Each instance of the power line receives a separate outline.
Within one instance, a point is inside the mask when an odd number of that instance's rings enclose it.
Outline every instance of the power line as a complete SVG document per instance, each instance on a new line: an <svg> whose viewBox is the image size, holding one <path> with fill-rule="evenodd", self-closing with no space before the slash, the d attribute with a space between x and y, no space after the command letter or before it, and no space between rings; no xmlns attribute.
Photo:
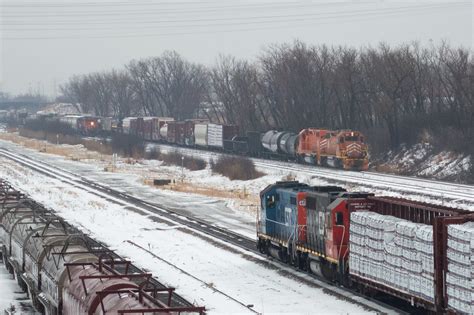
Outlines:
<svg viewBox="0 0 474 315"><path fill-rule="evenodd" d="M290 28L305 27L309 25L318 25L331 24L330 21L323 22L319 21L315 22L296 25L289 24L254 28L232 29L205 30L201 31L183 32L153 33L140 33L100 35L95 36L87 35L70 36L38 37L4 37L4 40L41 40L64 39L82 39L87 38L91 39L130 38L138 38L170 36L184 35L207 34L229 33L238 32L249 32L262 30L275 29ZM358 15L349 16L349 20L341 20L340 23L345 23L373 17L378 17L378 15L372 14L366 16ZM387 12L385 16L395 16L406 12L393 12L391 13ZM327 20L332 18L321 18L321 20ZM292 21L296 23L300 21Z"/></svg>
<svg viewBox="0 0 474 315"><path fill-rule="evenodd" d="M185 10L180 10L148 9L144 8L142 11L106 10L100 12L97 10L85 12L86 11L66 12L47 12L47 14L6 14L9 13L4 11L3 18L21 18L44 17L52 18L50 17L84 17L97 16L104 17L108 16L127 15L127 16L134 15L148 15L157 13L161 14L166 13L190 14L208 12L218 12L230 9L237 10L251 10L262 9L269 10L294 9L303 9L321 7L321 4L316 4L311 4L285 5L279 4L275 4L271 6L265 5L243 6L233 6L217 7L215 6L207 8L202 7ZM361 2L356 4L360 6Z"/></svg>
<svg viewBox="0 0 474 315"><path fill-rule="evenodd" d="M221 5L203 6L200 2L198 7L193 7L190 12L212 12L230 9L254 9L261 8L269 10L291 8L319 7L328 7L354 5L352 2L319 2L315 3L299 2L285 2L281 3L253 3L242 5ZM76 11L79 9L72 6L65 5L59 8L61 10L75 10L75 12L61 12L64 13L79 13L84 14L95 13L99 11L97 8L101 8L102 11L112 13L119 12L123 12L123 10L110 10L109 8L99 5L92 11ZM43 8L52 11L49 7L25 7L20 9L22 9L24 16L32 17L34 16L29 14L42 13L51 13L49 12L44 12ZM187 10L166 7L167 8L153 8L154 10L158 9L159 12L170 13L187 13ZM152 8L147 8L147 5L152 4L158 4L156 3L134 3L134 8L136 8L149 11ZM4 16L8 17L17 16L22 16L20 15L14 15L18 12L10 12L15 14L11 15L9 10L4 10ZM374 3L370 1L359 1L355 4L359 5ZM32 9L39 9L39 11L32 11ZM127 9L127 12L134 12ZM23 11L26 8L27 12Z"/></svg>
<svg viewBox="0 0 474 315"><path fill-rule="evenodd" d="M255 3L255 1L247 1L247 4L241 5L219 6L224 2L220 0L214 1L162 1L158 2L146 1L142 2L136 1L115 1L93 2L72 2L68 3L60 2L53 2L49 3L45 2L3 2L0 7L7 9L12 9L16 8L25 9L48 9L52 8L71 9L75 10L79 7L102 7L106 8L111 6L116 7L125 6L123 7L131 6L135 7L140 6L175 6L179 7L191 5L196 5L200 7L204 4L209 4L208 8L220 7L223 8L227 7L232 8L243 6L258 6L293 5L306 5L329 6L349 5L360 4L379 4L379 1L375 0L363 0L355 2L340 2L328 1L308 2L299 0L280 2L279 3L262 1L259 3ZM419 1L416 3L452 3L452 1L443 0L427 1ZM384 4L388 4L391 2L386 2Z"/></svg>
<svg viewBox="0 0 474 315"><path fill-rule="evenodd" d="M126 19L102 21L86 21L82 20L78 21L74 20L64 21L55 21L54 22L44 21L47 23L39 22L14 23L6 22L1 23L2 26L48 26L63 25L67 26L80 25L109 25L118 24L121 26L128 23L147 24L158 24L156 25L171 23L202 23L221 21L227 22L231 21L235 21L239 23L255 23L272 22L270 21L257 21L260 20L276 19L277 22L283 19L289 19L287 18L297 19L325 17L344 17L345 15L362 14L384 14L388 12L403 12L417 10L438 9L448 7L453 7L453 4L447 4L443 5L432 5L412 6L398 7L382 9L360 10L351 10L332 12L295 14L277 15L264 15L254 16L232 17L219 18L187 19L147 20L141 20L135 21ZM36 28L33 30L53 30L55 29ZM235 22L227 24L236 24ZM64 30L73 30L72 28Z"/></svg>
<svg viewBox="0 0 474 315"><path fill-rule="evenodd" d="M217 0L215 1L162 1L156 2L146 1L141 3L138 1L114 1L92 2L72 2L68 3L60 2L21 2L17 1L13 2L3 2L2 7L9 8L14 8L18 7L21 8L28 7L26 8L34 7L38 8L43 7L51 8L52 7L79 7L100 6L104 7L115 6L136 6L137 4L144 5L158 6L161 5L172 5L207 4L211 4L220 3L222 2Z"/></svg>

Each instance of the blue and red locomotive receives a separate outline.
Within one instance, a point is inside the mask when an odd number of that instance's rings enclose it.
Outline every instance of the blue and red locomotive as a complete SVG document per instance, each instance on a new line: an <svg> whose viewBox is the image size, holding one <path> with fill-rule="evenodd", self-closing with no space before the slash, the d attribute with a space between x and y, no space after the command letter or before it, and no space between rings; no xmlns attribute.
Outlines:
<svg viewBox="0 0 474 315"><path fill-rule="evenodd" d="M358 193L350 193L341 187L333 186L319 186L313 187L297 182L279 182L269 186L260 193L261 203L261 208L258 221L258 246L261 252L265 252L279 259L332 280L342 277L347 271L349 232L349 209L370 210L372 204L365 198L370 194Z"/></svg>

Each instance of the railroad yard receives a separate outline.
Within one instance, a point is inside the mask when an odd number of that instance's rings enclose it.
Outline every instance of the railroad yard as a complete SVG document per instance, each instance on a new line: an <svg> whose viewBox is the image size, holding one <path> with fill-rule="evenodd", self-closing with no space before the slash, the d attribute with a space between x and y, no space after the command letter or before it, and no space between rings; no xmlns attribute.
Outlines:
<svg viewBox="0 0 474 315"><path fill-rule="evenodd" d="M473 1L423 0L416 1L238 0L4 0L0 5L0 315L246 314L474 314L474 90Z"/></svg>
<svg viewBox="0 0 474 315"><path fill-rule="evenodd" d="M205 306L208 313L275 313L290 310L295 313L312 313L316 309L329 313L397 313L412 312L409 305L384 299L371 299L351 290L328 283L325 279L308 275L260 254L256 247L256 217L259 205L258 193L267 186L281 180L297 180L313 185L339 185L348 189L403 198L474 211L474 190L471 186L366 172L351 172L312 167L277 161L254 159L254 163L263 176L253 180L235 182L208 169L193 171L148 160L113 159L105 155L99 155L76 146L50 144L38 140L25 146L27 139L9 136L0 141L0 177L37 202L54 211L67 222L93 238L104 243L118 254L151 273L161 282L175 288L177 292L195 306ZM218 158L220 153L152 144L163 152L177 150L185 156L197 156L208 161ZM149 184L149 179L164 177L177 182L174 186L158 187ZM285 299L281 299L278 292L285 292ZM75 153L83 158L70 158Z"/></svg>
<svg viewBox="0 0 474 315"><path fill-rule="evenodd" d="M397 313L392 307L368 300L300 273L274 262L270 262L258 255L255 246L255 219L250 212L239 215L241 207L232 210L233 202L186 193L158 190L143 184L139 176L130 177L121 173L101 172L99 166L92 161L76 162L2 142L0 173L4 179L39 202L54 210L67 221L113 248L120 254L129 258L167 283L178 288L180 293L192 299L199 305L205 305L208 311L220 313L232 312L273 313L289 308L296 313L310 312L316 308L335 313L345 313L348 309L353 313L382 312ZM204 230L186 226L189 218L196 218L207 225ZM146 202L144 206L128 200L128 193ZM223 239L219 238L220 229L229 230L233 234ZM180 213L162 218L160 212L168 210ZM127 194L123 197L110 194L107 189ZM275 292L288 292L285 300L280 299ZM210 234L205 231L213 227L220 228L217 233ZM247 189L258 190L267 183L255 183L256 187ZM266 179L269 183L282 175L273 175ZM88 181L103 185L105 189L98 189ZM160 205L159 209L150 208L149 203Z"/></svg>

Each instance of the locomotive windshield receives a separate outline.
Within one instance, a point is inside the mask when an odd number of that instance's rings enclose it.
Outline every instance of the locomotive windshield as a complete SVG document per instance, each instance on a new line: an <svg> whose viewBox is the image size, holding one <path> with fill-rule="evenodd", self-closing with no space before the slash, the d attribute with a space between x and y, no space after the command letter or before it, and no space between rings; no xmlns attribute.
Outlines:
<svg viewBox="0 0 474 315"><path fill-rule="evenodd" d="M346 136L345 139L345 141L355 141L353 142L359 141L359 137L357 136Z"/></svg>

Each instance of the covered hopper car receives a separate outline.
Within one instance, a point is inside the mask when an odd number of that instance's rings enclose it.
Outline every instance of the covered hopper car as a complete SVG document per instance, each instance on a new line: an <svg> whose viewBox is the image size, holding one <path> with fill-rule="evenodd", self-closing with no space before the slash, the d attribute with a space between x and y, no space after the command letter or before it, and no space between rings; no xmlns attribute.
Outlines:
<svg viewBox="0 0 474 315"><path fill-rule="evenodd" d="M43 314L118 314L129 313L140 314L147 313L151 314L162 313L171 314L182 312L204 313L204 307L194 307L190 302L184 303L182 299L176 299L174 289L166 287L128 261L120 257L100 243L95 241L68 224L49 210L14 189L7 183L0 179L0 256L10 272L14 273L19 285L28 293L36 310Z"/></svg>

